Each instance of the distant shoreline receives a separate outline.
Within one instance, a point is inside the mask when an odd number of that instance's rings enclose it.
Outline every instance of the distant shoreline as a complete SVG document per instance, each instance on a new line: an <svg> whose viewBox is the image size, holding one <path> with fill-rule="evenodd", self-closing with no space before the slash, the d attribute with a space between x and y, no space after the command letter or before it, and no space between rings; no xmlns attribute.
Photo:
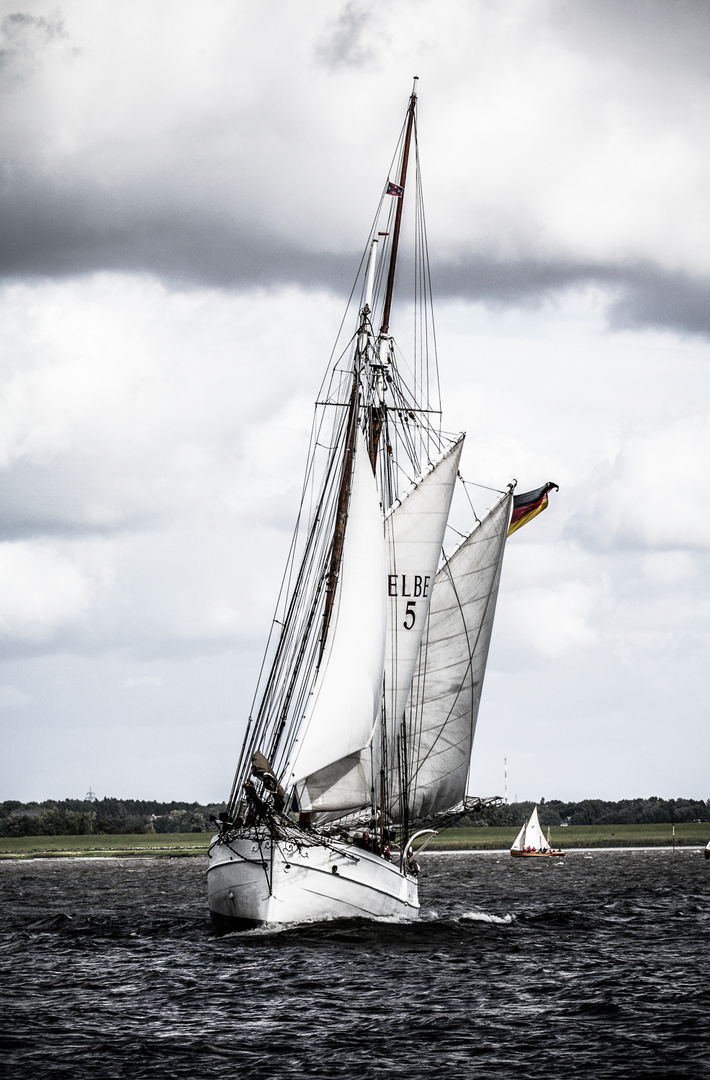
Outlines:
<svg viewBox="0 0 710 1080"><path fill-rule="evenodd" d="M0 862L50 861L115 860L134 858L193 858L206 857L206 850L150 849L143 848L134 850L124 849L116 851L98 851L91 853L69 851L18 853L0 852ZM642 845L607 847L571 847L565 850L567 855L664 851L672 854L676 851L692 851L700 853L704 851L704 845L685 843L674 845ZM491 856L508 854L509 848L485 848L465 847L449 848L429 846L422 854L450 855L471 854Z"/></svg>
<svg viewBox="0 0 710 1080"><path fill-rule="evenodd" d="M705 846L688 843L680 844L674 846L668 845L641 845L605 847L598 846L588 847L571 847L562 849L568 854L585 854L642 851L664 851L672 853L677 850L702 852ZM423 854L432 853L446 855L450 855L463 853L467 854L494 855L507 854L510 849L504 848L495 849L491 848L438 848L434 849L430 847Z"/></svg>
<svg viewBox="0 0 710 1080"><path fill-rule="evenodd" d="M108 834L104 835L0 837L0 862L45 858L205 857L211 840L211 833L132 834ZM611 826L576 826L552 828L550 842L554 848L570 851L599 851L643 849L704 848L710 838L710 823L693 822L675 825L675 835L671 824ZM462 827L445 830L427 845L426 851L453 853L464 851L487 853L508 851L517 833L517 828Z"/></svg>

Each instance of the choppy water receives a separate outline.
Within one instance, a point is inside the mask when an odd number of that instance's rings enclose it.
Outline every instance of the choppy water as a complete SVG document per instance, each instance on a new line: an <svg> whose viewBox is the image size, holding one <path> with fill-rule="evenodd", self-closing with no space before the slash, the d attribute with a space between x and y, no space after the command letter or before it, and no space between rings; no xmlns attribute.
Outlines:
<svg viewBox="0 0 710 1080"><path fill-rule="evenodd" d="M422 918L415 924L344 922L214 937L207 917L202 859L61 860L0 863L0 1012L3 1024L1 1065L8 1080L31 1078L245 1078L298 1077L347 1078L531 1078L698 1078L710 1076L710 865L697 850L571 853L566 860L521 862L499 853L422 856Z"/></svg>

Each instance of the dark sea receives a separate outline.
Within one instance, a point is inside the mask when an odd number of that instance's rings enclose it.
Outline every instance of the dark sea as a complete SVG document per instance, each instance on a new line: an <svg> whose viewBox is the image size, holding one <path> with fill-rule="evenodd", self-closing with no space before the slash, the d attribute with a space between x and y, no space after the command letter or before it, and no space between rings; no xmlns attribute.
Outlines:
<svg viewBox="0 0 710 1080"><path fill-rule="evenodd" d="M707 1078L710 1072L710 865L698 849L571 852L565 860L519 861L502 852L422 855L421 916L417 923L351 921L214 936L205 904L204 864L201 859L81 859L0 862L0 1015L2 1019L0 1074L8 1080L49 1077L146 1080L285 1077L360 1078L582 1078Z"/></svg>

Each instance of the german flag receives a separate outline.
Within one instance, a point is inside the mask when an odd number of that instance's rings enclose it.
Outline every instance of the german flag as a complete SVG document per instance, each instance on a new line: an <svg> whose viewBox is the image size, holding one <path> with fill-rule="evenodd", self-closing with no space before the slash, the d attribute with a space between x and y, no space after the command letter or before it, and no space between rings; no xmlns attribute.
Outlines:
<svg viewBox="0 0 710 1080"><path fill-rule="evenodd" d="M531 520L546 508L548 504L548 493L551 489L560 490L557 484L549 482L539 488L520 495L514 496L511 520L508 532L508 536Z"/></svg>

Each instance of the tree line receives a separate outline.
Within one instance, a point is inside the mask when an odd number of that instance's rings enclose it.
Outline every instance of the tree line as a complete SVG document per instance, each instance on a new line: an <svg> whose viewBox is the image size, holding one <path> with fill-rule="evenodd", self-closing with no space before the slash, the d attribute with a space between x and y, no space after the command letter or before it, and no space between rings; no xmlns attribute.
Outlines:
<svg viewBox="0 0 710 1080"><path fill-rule="evenodd" d="M106 798L98 800L50 800L26 803L11 800L0 803L0 835L10 836L201 832L210 831L212 827L210 819L226 808L225 803L204 805L194 802L166 802ZM665 824L710 820L710 801L651 797L647 799L632 799L615 802L594 799L572 802L540 799L537 807L542 826L580 825ZM521 826L536 804L524 801L487 808L481 815L461 819L459 825L478 826Z"/></svg>
<svg viewBox="0 0 710 1080"><path fill-rule="evenodd" d="M537 804L540 823L544 826L579 825L666 824L700 821L710 821L710 800L670 799L652 797L620 800L616 802L597 799L589 799L578 802L566 802L541 798ZM524 801L488 808L473 819L466 819L464 824L484 826L521 826L532 812L535 802Z"/></svg>
<svg viewBox="0 0 710 1080"><path fill-rule="evenodd" d="M194 802L166 802L105 798L100 800L50 800L26 803L11 800L0 803L0 835L14 836L57 835L168 833L203 832L212 828L210 818L226 807L224 803L205 805Z"/></svg>

